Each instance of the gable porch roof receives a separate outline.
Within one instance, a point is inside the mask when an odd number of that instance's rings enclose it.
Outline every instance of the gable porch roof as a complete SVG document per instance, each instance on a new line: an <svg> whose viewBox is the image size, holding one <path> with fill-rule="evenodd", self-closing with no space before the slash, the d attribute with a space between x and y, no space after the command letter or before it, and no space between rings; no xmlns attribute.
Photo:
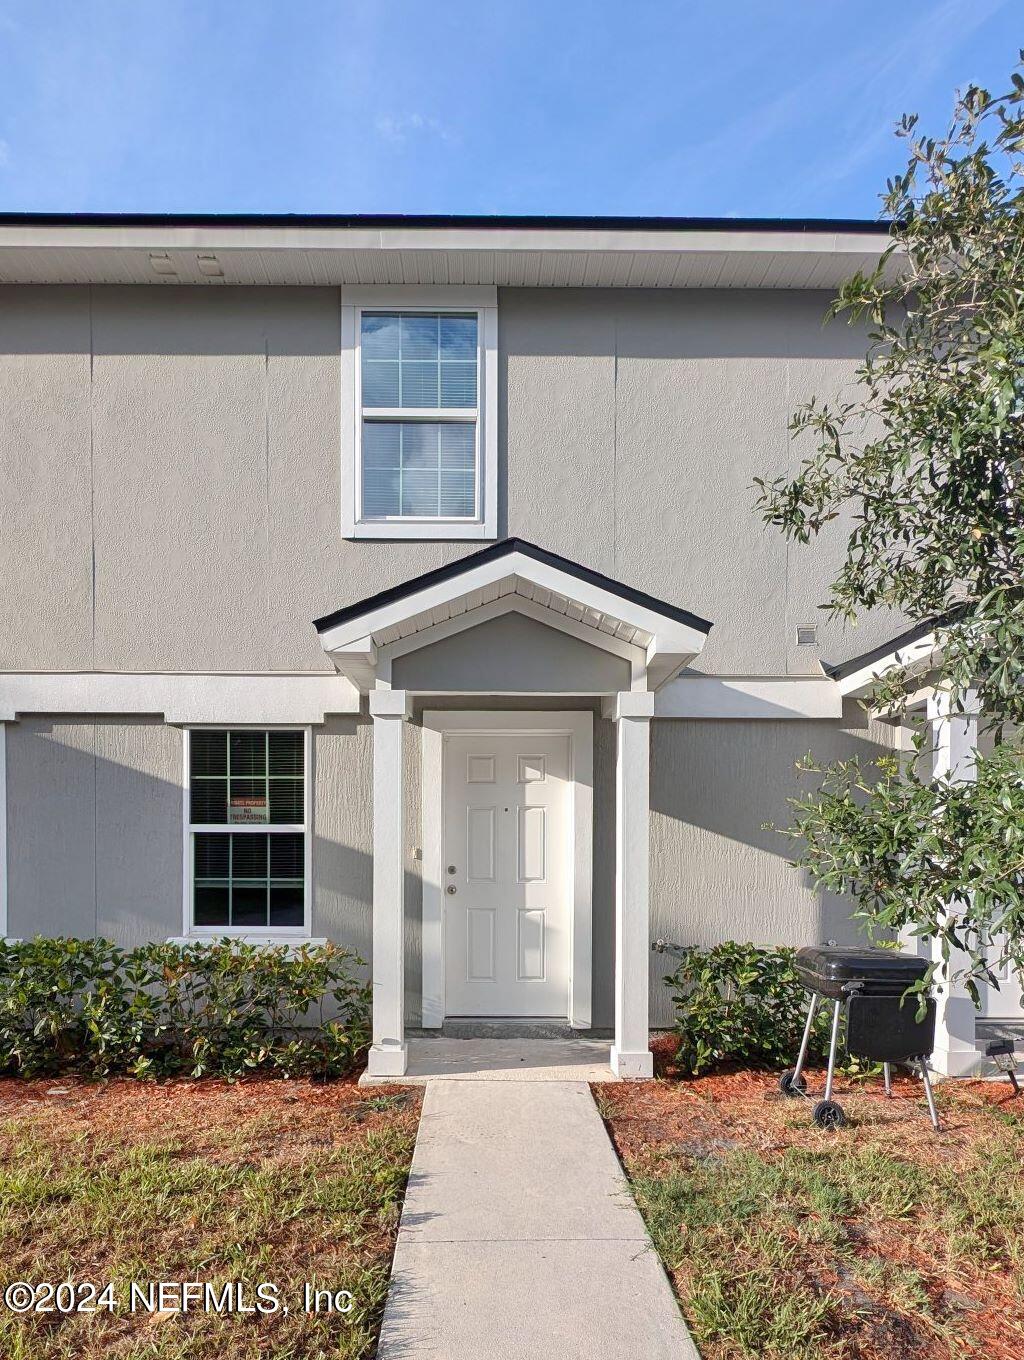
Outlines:
<svg viewBox="0 0 1024 1360"><path fill-rule="evenodd" d="M381 676L377 662L383 650L401 647L404 652L433 642L441 635L473 626L498 612L516 610L576 636L593 646L628 656L643 674L646 688L657 688L700 653L712 624L693 613L520 538L509 538L321 617L314 622L322 644L338 669L364 691L373 687Z"/></svg>

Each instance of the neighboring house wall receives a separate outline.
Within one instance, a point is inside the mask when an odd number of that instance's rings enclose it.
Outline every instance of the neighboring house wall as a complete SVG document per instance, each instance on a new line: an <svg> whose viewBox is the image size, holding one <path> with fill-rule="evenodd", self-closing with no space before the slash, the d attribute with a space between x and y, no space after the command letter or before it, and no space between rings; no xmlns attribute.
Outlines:
<svg viewBox="0 0 1024 1360"><path fill-rule="evenodd" d="M138 287L0 287L0 571L13 604L0 621L0 656L8 669L219 670L329 670L310 620L473 550L473 543L342 541L340 534L339 295L337 289ZM841 655L852 643L817 611L832 554L824 548L793 550L754 513L752 480L793 466L786 420L798 400L847 383L865 343L863 333L840 323L822 327L827 296L813 291L535 290L499 291L499 532L521 535L716 621L700 668L721 673L778 674L815 671L818 655ZM866 619L856 633L858 650L891 634L892 621ZM820 647L795 647L796 624L817 623Z"/></svg>

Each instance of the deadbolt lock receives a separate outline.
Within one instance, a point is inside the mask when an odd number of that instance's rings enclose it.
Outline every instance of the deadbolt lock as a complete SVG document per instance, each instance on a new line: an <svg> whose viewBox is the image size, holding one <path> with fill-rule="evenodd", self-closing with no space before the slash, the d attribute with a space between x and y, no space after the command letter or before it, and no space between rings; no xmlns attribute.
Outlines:
<svg viewBox="0 0 1024 1360"><path fill-rule="evenodd" d="M452 865L447 866L447 871L449 875L454 875L457 871L456 866Z"/></svg>

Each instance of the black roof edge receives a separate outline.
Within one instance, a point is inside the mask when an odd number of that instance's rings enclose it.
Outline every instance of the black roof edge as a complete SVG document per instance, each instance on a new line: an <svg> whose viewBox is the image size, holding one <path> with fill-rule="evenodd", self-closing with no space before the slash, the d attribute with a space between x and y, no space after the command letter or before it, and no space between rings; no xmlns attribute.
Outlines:
<svg viewBox="0 0 1024 1360"><path fill-rule="evenodd" d="M517 552L556 568L640 606L651 609L707 635L714 624L688 611L624 584L562 556L517 537L510 537L350 605L315 620L314 625L318 633L376 609L401 600L433 585L458 576L471 568Z"/></svg>
<svg viewBox="0 0 1024 1360"><path fill-rule="evenodd" d="M755 218L598 215L368 214L206 213L0 212L0 226L195 227L233 227L378 228L525 229L682 231L809 232L842 232L889 233L892 224L885 220L810 218Z"/></svg>
<svg viewBox="0 0 1024 1360"><path fill-rule="evenodd" d="M948 616L942 619L936 618L928 619L867 652L843 662L835 663L822 662L822 668L831 679L838 680L891 655L927 636L944 622L948 621Z"/></svg>

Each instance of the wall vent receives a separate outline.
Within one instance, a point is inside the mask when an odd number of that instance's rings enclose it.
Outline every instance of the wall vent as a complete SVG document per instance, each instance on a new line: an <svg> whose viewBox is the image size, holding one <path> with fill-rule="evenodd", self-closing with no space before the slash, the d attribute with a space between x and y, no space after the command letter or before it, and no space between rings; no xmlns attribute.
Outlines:
<svg viewBox="0 0 1024 1360"><path fill-rule="evenodd" d="M807 626L798 626L796 630L796 641L798 646L817 646L817 631L815 626Z"/></svg>

